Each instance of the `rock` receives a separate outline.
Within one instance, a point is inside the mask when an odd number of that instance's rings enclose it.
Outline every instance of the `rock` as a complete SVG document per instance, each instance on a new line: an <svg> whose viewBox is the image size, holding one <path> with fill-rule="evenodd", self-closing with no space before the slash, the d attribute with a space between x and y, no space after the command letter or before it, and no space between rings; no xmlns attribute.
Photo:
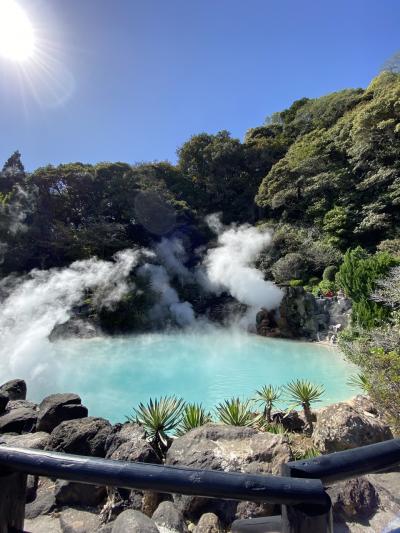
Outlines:
<svg viewBox="0 0 400 533"><path fill-rule="evenodd" d="M25 518L32 519L36 518L40 515L48 514L53 511L56 506L56 503L54 495L52 492L43 492L38 495L34 501L30 503L25 506Z"/></svg>
<svg viewBox="0 0 400 533"><path fill-rule="evenodd" d="M97 533L101 524L99 516L90 512L71 508L62 511L60 515L60 522L62 533Z"/></svg>
<svg viewBox="0 0 400 533"><path fill-rule="evenodd" d="M25 519L24 524L24 530L28 533L62 533L59 518L45 515L44 516L40 516L34 519Z"/></svg>
<svg viewBox="0 0 400 533"><path fill-rule="evenodd" d="M374 415L378 415L378 411L376 407L368 396L362 395L357 395L356 397L347 402L350 405L357 411L362 412L369 413Z"/></svg>
<svg viewBox="0 0 400 533"><path fill-rule="evenodd" d="M37 425L37 430L50 432L63 421L77 419L86 417L89 414L87 408L81 405L81 399L78 395L69 393L65 394L54 394L46 397L39 406L39 411Z"/></svg>
<svg viewBox="0 0 400 533"><path fill-rule="evenodd" d="M139 511L133 510L126 510L119 515L115 521L112 529L112 533L160 533L157 527L153 521L145 515Z"/></svg>
<svg viewBox="0 0 400 533"><path fill-rule="evenodd" d="M193 533L222 533L222 528L220 522L218 518L215 514L211 513L204 513L201 517L198 523L194 529L193 528Z"/></svg>
<svg viewBox="0 0 400 533"><path fill-rule="evenodd" d="M26 500L25 498L26 503L30 503L34 501L37 495L38 481L38 476L29 475L27 476L26 493Z"/></svg>
<svg viewBox="0 0 400 533"><path fill-rule="evenodd" d="M33 449L38 449L43 450L46 446L49 441L50 437L49 433L41 432L35 433L29 433L21 435L14 435L6 434L0 435L0 444L10 446Z"/></svg>
<svg viewBox="0 0 400 533"><path fill-rule="evenodd" d="M35 411L38 411L38 405L33 402L26 400L21 400L23 399L19 400L10 400L7 406L6 411L8 412L15 409L20 408L27 408L31 409Z"/></svg>
<svg viewBox="0 0 400 533"><path fill-rule="evenodd" d="M154 450L147 441L144 429L140 425L130 423L124 424L117 424L113 427L112 432L108 437L106 443L106 458L110 459L128 461L158 463L160 462Z"/></svg>
<svg viewBox="0 0 400 533"><path fill-rule="evenodd" d="M27 433L31 431L35 428L37 419L37 412L29 408L22 407L13 409L0 416L0 433Z"/></svg>
<svg viewBox="0 0 400 533"><path fill-rule="evenodd" d="M5 412L9 399L8 394L7 394L4 392L0 392L0 414L2 414Z"/></svg>
<svg viewBox="0 0 400 533"><path fill-rule="evenodd" d="M92 321L88 319L84 319L73 317L63 324L57 324L53 329L48 337L51 342L61 339L74 338L93 338L99 336L101 332L98 326Z"/></svg>
<svg viewBox="0 0 400 533"><path fill-rule="evenodd" d="M279 510L275 511L275 505L267 503L262 503L246 501L241 501L237 506L236 512L235 519L246 519L271 516L275 514L279 514Z"/></svg>
<svg viewBox="0 0 400 533"><path fill-rule="evenodd" d="M8 396L9 400L26 400L27 387L25 381L21 379L15 379L10 381L9 381L4 384L0 386L0 393L4 393Z"/></svg>
<svg viewBox="0 0 400 533"><path fill-rule="evenodd" d="M57 504L64 506L76 505L94 507L100 504L106 498L106 488L103 486L98 486L79 483L62 480L57 480L56 482L54 491Z"/></svg>
<svg viewBox="0 0 400 533"><path fill-rule="evenodd" d="M160 533L185 533L188 531L184 520L183 515L177 508L173 502L169 501L164 501L158 506L156 510L153 514L152 519L155 523L159 529Z"/></svg>
<svg viewBox="0 0 400 533"><path fill-rule="evenodd" d="M313 444L323 452L329 453L358 447L379 442L393 438L390 428L381 421L373 414L362 411L355 410L349 403L344 402L331 405L319 411L317 420L312 437Z"/></svg>
<svg viewBox="0 0 400 533"><path fill-rule="evenodd" d="M273 422L282 424L285 429L292 432L302 432L305 426L305 422L303 418L299 414L299 412L295 410L291 410L289 413L280 411L272 413L272 418Z"/></svg>
<svg viewBox="0 0 400 533"><path fill-rule="evenodd" d="M108 421L102 418L86 417L88 418L77 419L63 422L56 427L51 434L46 450L101 457L105 457L105 443L112 430L111 425Z"/></svg>
<svg viewBox="0 0 400 533"><path fill-rule="evenodd" d="M331 498L334 516L335 521L345 520L356 521L365 521L374 515L378 509L379 505L379 497L373 485L368 481L366 477L360 477L339 483L327 490Z"/></svg>
<svg viewBox="0 0 400 533"><path fill-rule="evenodd" d="M213 425L209 424L193 430L173 442L167 453L166 464L171 465L236 472L257 473L270 473L279 475L281 464L291 460L291 452L286 436L257 432L255 429L223 425ZM180 510L190 519L198 519L204 512L215 512L224 523L230 523L235 517L237 502L180 495L175 495L174 500Z"/></svg>
<svg viewBox="0 0 400 533"><path fill-rule="evenodd" d="M103 525L98 531L98 533L112 533L112 529L114 524L114 521L108 523Z"/></svg>

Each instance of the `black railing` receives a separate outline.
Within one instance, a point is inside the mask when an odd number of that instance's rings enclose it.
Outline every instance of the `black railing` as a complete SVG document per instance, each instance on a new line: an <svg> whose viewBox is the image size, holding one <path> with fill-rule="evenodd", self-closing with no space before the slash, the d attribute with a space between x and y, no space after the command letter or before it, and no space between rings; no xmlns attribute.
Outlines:
<svg viewBox="0 0 400 533"><path fill-rule="evenodd" d="M287 533L330 533L332 529L332 516L330 499L324 488L324 484L390 468L400 463L400 438L389 441L301 461L291 462L283 465L281 476L234 473L119 461L4 446L0 446L0 533L23 532L26 474L69 480L76 482L166 493L177 493L202 497L263 502L282 505L281 517L235 521L231 531L250 531L254 533L272 531Z"/></svg>

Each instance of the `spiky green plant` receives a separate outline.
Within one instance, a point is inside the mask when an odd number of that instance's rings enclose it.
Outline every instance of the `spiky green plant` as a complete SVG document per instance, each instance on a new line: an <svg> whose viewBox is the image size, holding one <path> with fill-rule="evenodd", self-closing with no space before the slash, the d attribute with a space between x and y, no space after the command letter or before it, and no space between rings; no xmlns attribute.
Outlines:
<svg viewBox="0 0 400 533"><path fill-rule="evenodd" d="M266 423L263 427L262 429L267 432L275 434L287 435L289 433L287 429L285 428L283 424L279 423L275 423L271 422L273 423Z"/></svg>
<svg viewBox="0 0 400 533"><path fill-rule="evenodd" d="M264 416L267 422L271 424L271 413L272 409L276 404L280 397L282 392L280 387L275 387L271 385L264 385L261 389L256 391L256 396L255 400L264 406Z"/></svg>
<svg viewBox="0 0 400 533"><path fill-rule="evenodd" d="M193 404L186 404L183 410L181 420L177 428L176 433L179 436L183 435L192 429L199 427L212 421L211 414L207 412L201 404L191 403Z"/></svg>
<svg viewBox="0 0 400 533"><path fill-rule="evenodd" d="M364 393L368 394L369 392L370 384L365 374L361 373L358 373L353 375L348 379L347 383L352 387L357 389L361 389Z"/></svg>
<svg viewBox="0 0 400 533"><path fill-rule="evenodd" d="M325 390L322 385L314 385L309 380L298 379L292 381L285 386L284 390L288 397L293 403L288 409L289 410L300 405L303 409L308 426L309 431L313 432L313 424L311 408L312 403L320 401L321 396L324 394Z"/></svg>
<svg viewBox="0 0 400 533"><path fill-rule="evenodd" d="M250 400L241 400L238 398L232 398L217 405L216 412L218 418L223 424L238 426L244 426L248 427L256 424L259 418L252 412L251 407L253 402Z"/></svg>
<svg viewBox="0 0 400 533"><path fill-rule="evenodd" d="M126 418L130 421L137 423L143 426L149 439L159 456L163 457L168 446L169 438L168 433L174 430L178 425L181 419L183 409L185 405L183 399L172 396L166 396L156 400L150 399L147 405L140 403L138 407L134 409L134 415Z"/></svg>
<svg viewBox="0 0 400 533"><path fill-rule="evenodd" d="M296 451L293 453L295 461L296 460L302 460L311 459L315 457L317 457L321 455L321 453L318 448L314 447L315 446L310 446L304 450L300 450Z"/></svg>

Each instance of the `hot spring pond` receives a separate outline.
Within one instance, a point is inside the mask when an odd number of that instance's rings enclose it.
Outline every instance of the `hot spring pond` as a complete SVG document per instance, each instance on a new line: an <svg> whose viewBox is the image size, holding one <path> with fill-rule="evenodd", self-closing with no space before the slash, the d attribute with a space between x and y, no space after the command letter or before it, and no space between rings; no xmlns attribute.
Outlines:
<svg viewBox="0 0 400 533"><path fill-rule="evenodd" d="M175 394L190 402L201 402L210 409L220 401L233 396L252 397L256 388L269 383L276 385L284 384L295 378L305 378L325 386L326 392L321 405L350 398L356 392L345 383L355 369L344 361L338 350L316 344L264 338L229 330L214 330L210 332L194 333L146 334L120 338L99 338L87 340L74 339L48 344L38 373L34 372L25 377L28 383L28 398L38 401L48 394L56 392L75 392L81 395L83 403L88 406L90 415L105 417L114 422L125 420L125 415L130 414L133 406L152 397Z"/></svg>

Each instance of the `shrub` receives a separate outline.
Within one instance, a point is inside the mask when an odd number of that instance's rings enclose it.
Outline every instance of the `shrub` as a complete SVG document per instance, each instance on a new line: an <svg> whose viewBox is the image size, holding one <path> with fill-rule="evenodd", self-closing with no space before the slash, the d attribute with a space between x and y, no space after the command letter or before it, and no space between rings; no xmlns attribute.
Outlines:
<svg viewBox="0 0 400 533"><path fill-rule="evenodd" d="M177 429L176 434L179 436L183 435L192 429L196 428L211 422L211 415L205 410L201 404L191 403L193 404L186 404L183 411L181 420Z"/></svg>
<svg viewBox="0 0 400 533"><path fill-rule="evenodd" d="M290 279L289 285L292 287L296 287L303 286L304 284L304 282L302 280L298 279L292 279L291 281Z"/></svg>
<svg viewBox="0 0 400 533"><path fill-rule="evenodd" d="M328 281L334 282L335 280L335 276L338 270L338 269L335 265L331 265L327 267L326 267L323 273L323 280Z"/></svg>

